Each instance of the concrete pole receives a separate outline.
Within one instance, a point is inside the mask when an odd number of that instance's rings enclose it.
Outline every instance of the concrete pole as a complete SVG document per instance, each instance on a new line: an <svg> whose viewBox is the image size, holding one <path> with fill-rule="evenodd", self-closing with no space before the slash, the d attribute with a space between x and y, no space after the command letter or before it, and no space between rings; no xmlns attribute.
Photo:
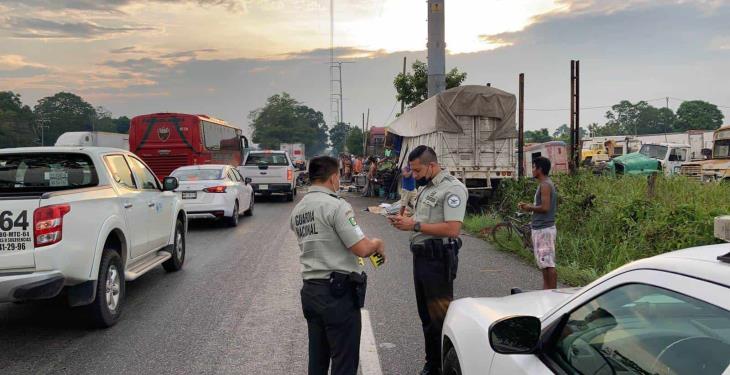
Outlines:
<svg viewBox="0 0 730 375"><path fill-rule="evenodd" d="M427 58L428 70L428 81L427 85L429 98L445 90L446 89L445 62L445 31L444 4L445 0L428 0L428 39L427 46L428 54Z"/></svg>
<svg viewBox="0 0 730 375"><path fill-rule="evenodd" d="M524 72L519 75L519 94L518 133L518 178L522 178L525 176L524 159Z"/></svg>

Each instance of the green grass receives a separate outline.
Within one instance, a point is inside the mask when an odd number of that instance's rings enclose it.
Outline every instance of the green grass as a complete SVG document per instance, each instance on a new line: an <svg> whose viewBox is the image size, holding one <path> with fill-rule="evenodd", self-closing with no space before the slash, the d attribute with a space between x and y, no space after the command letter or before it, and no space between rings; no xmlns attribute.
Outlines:
<svg viewBox="0 0 730 375"><path fill-rule="evenodd" d="M649 199L647 179L643 177L627 177L616 179L584 174L575 176L562 175L554 178L559 193L559 204L557 218L558 235L556 245L557 267L562 282L571 285L583 285L624 264L634 260L688 247L717 243L713 235L713 217L730 213L730 184L703 184L683 178L657 178L654 197ZM504 183L491 213L484 215L470 216L465 219L465 230L476 235L483 228L492 226L497 222L500 214L510 214L514 212L519 201L531 201L536 187L535 180L522 180ZM521 257L534 264L534 259L529 251L522 249L515 252Z"/></svg>

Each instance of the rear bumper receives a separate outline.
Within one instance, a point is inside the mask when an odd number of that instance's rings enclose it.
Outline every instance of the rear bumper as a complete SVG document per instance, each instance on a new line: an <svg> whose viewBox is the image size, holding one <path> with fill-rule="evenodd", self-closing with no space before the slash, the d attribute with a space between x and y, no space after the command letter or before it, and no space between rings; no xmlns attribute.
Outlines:
<svg viewBox="0 0 730 375"><path fill-rule="evenodd" d="M182 200L188 219L213 219L225 216L232 216L234 201L232 197L230 200L230 204L227 198L228 193L223 194L209 194L213 196L210 202L202 203L196 203L193 201Z"/></svg>
<svg viewBox="0 0 730 375"><path fill-rule="evenodd" d="M44 272L38 272L22 274L0 276L0 302L8 302L22 300L44 299L56 297L64 286L65 278L60 271L46 271Z"/></svg>
<svg viewBox="0 0 730 375"><path fill-rule="evenodd" d="M292 185L288 183L261 184L256 183L252 183L253 192L259 194L282 193L288 193L292 192ZM267 189L263 191L260 187L260 185L267 185Z"/></svg>

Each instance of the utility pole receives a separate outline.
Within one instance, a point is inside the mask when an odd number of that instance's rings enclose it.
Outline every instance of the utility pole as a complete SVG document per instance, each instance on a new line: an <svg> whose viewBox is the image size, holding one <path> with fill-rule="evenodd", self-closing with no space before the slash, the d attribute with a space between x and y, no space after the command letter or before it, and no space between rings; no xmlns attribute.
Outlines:
<svg viewBox="0 0 730 375"><path fill-rule="evenodd" d="M406 73L406 61L407 57L404 56L403 61L403 74L405 77ZM403 114L404 113L405 99L404 97L402 101L401 99L401 112L399 113Z"/></svg>
<svg viewBox="0 0 730 375"><path fill-rule="evenodd" d="M519 73L519 92L518 127L518 178L523 178L525 174L524 161L524 73Z"/></svg>
<svg viewBox="0 0 730 375"><path fill-rule="evenodd" d="M429 98L445 90L446 86L445 77L445 39L444 4L445 0L428 0L428 39L427 46L428 76L427 86Z"/></svg>
<svg viewBox="0 0 730 375"><path fill-rule="evenodd" d="M367 143L367 138L365 122L365 113L362 113L362 119L363 139L363 156L366 156L367 154L367 149L366 151Z"/></svg>
<svg viewBox="0 0 730 375"><path fill-rule="evenodd" d="M569 164L571 173L575 173L579 167L580 163L580 153L581 149L580 142L580 100L579 87L580 89L579 78L580 74L579 67L579 60L571 60L571 88L570 99L571 103L570 110L570 160Z"/></svg>
<svg viewBox="0 0 730 375"><path fill-rule="evenodd" d="M329 62L330 66L331 76L330 83L331 99L334 104L331 107L333 122L345 122L344 117L344 102L343 91L342 64L355 63L350 61L333 61L335 60ZM339 92L335 94L335 84ZM337 74L333 73L336 68L338 70Z"/></svg>

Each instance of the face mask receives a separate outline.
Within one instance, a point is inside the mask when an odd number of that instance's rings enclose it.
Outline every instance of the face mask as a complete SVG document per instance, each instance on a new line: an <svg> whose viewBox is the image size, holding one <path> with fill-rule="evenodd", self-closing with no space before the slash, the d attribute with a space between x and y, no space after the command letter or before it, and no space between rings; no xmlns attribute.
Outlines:
<svg viewBox="0 0 730 375"><path fill-rule="evenodd" d="M416 180L416 186L419 187L425 186L431 181L432 177L424 177Z"/></svg>

